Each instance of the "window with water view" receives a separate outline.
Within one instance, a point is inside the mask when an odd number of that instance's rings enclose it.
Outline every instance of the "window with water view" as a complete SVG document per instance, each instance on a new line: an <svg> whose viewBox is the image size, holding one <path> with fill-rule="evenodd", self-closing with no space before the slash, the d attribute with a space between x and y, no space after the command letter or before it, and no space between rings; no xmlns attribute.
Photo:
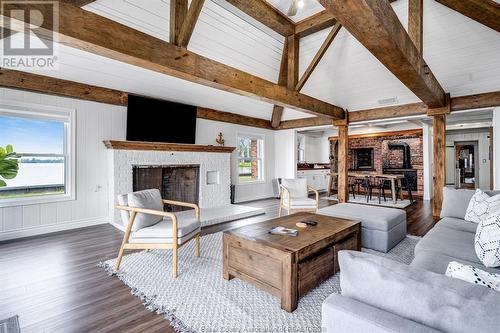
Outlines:
<svg viewBox="0 0 500 333"><path fill-rule="evenodd" d="M238 138L238 179L240 183L264 180L263 175L263 139L258 137L239 135Z"/></svg>
<svg viewBox="0 0 500 333"><path fill-rule="evenodd" d="M18 170L16 176L1 177L3 183L0 187L0 203L17 199L22 200L28 198L54 196L67 194L68 156L68 134L69 118L44 114L37 114L33 112L7 112L0 110L0 145L6 153L6 148L9 144L16 154L14 158L18 160Z"/></svg>

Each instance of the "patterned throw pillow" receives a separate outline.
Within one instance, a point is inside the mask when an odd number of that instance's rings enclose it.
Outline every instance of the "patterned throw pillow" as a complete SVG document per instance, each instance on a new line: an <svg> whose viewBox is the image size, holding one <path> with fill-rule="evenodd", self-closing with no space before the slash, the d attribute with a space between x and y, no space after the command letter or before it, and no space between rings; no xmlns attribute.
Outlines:
<svg viewBox="0 0 500 333"><path fill-rule="evenodd" d="M479 223L481 219L496 211L500 211L500 194L491 197L478 188L476 192L471 199L464 219L467 221L472 222Z"/></svg>
<svg viewBox="0 0 500 333"><path fill-rule="evenodd" d="M480 221L475 234L475 250L478 257L486 267L496 267L500 266L500 210L488 216Z"/></svg>
<svg viewBox="0 0 500 333"><path fill-rule="evenodd" d="M445 274L446 276L462 280L468 282L487 287L500 292L500 274L492 274L476 268L472 266L463 264L453 261L448 264L447 270Z"/></svg>

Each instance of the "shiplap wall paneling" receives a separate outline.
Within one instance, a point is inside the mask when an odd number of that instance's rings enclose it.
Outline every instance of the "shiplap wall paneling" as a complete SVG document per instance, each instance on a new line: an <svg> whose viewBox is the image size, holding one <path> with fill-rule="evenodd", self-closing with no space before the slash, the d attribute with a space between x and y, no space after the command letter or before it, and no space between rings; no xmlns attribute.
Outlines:
<svg viewBox="0 0 500 333"><path fill-rule="evenodd" d="M9 89L0 89L0 97L2 101L12 101L75 109L76 115L76 200L53 203L47 203L4 208L0 209L1 222L0 239L24 236L44 232L62 230L69 228L108 222L109 218L109 212L108 193L109 189L108 178L107 150L101 142L105 139L114 139L121 140L125 139L126 112L124 107L103 104Z"/></svg>

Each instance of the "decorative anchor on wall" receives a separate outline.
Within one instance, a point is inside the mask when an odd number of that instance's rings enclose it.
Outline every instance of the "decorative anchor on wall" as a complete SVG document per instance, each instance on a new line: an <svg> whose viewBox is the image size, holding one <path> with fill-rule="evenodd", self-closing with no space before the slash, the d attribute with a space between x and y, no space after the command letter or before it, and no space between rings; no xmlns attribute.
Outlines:
<svg viewBox="0 0 500 333"><path fill-rule="evenodd" d="M224 146L225 144L225 138L224 140L222 132L219 132L218 136L215 141L217 141L215 142L221 146Z"/></svg>

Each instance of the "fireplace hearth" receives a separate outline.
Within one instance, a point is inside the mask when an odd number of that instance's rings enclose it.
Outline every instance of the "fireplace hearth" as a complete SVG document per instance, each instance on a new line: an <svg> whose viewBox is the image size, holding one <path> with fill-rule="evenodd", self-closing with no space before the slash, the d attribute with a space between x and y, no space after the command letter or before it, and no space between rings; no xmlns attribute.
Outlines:
<svg viewBox="0 0 500 333"><path fill-rule="evenodd" d="M200 165L181 165L151 166L137 165L133 167L133 190L138 191L148 189L159 189L163 199L165 199L194 203L199 204L199 185ZM174 206L166 204L164 210L174 212L189 209L189 208L178 206Z"/></svg>

